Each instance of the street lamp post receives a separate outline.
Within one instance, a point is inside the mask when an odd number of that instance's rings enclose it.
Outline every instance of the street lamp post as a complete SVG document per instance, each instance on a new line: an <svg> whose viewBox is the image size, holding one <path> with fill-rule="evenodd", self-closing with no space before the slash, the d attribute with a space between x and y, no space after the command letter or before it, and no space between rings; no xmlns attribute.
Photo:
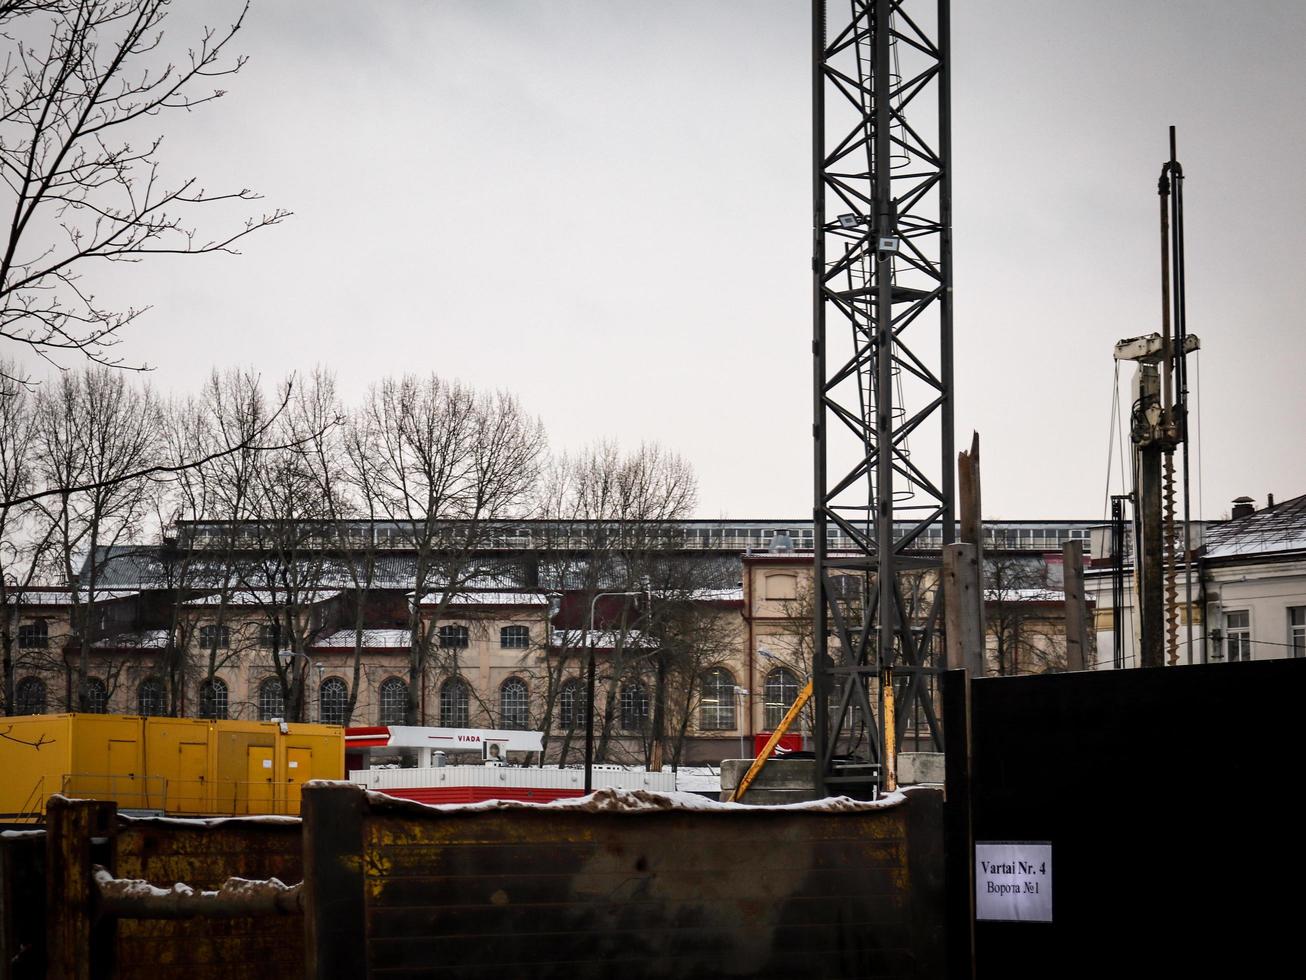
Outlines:
<svg viewBox="0 0 1306 980"><path fill-rule="evenodd" d="M592 790L593 746L593 732L595 697L595 662L594 647L591 635L594 629L597 600L602 597L647 596L651 608L651 591L648 587L639 591L601 592L595 594L590 603L588 626L584 637L588 652L586 691L587 713L586 718L585 771L584 792L587 796Z"/></svg>
<svg viewBox="0 0 1306 980"><path fill-rule="evenodd" d="M734 691L740 710L740 715L737 719L737 723L740 730L740 758L746 758L745 739L746 726L745 721L749 707L748 700L749 689L739 686L735 686Z"/></svg>

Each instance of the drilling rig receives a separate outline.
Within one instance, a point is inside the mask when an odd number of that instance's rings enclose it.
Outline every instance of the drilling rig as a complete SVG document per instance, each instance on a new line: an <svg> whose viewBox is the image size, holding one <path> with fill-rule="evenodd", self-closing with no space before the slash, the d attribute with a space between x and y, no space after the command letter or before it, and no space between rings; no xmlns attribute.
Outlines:
<svg viewBox="0 0 1306 980"><path fill-rule="evenodd" d="M1115 348L1115 360L1136 363L1130 424L1134 477L1134 554L1135 594L1138 598L1139 665L1146 667L1178 663L1179 630L1178 574L1181 558L1184 571L1188 661L1193 657L1192 573L1188 529L1190 525L1187 356L1200 348L1200 341L1186 330L1182 183L1184 174L1176 156L1175 128L1170 128L1170 159L1163 165L1159 181L1162 307L1161 332L1120 341ZM1176 480L1174 456L1181 449L1183 493L1183 541L1176 525ZM1122 665L1120 633L1117 629L1116 665ZM1118 624L1122 612L1117 594L1114 613Z"/></svg>

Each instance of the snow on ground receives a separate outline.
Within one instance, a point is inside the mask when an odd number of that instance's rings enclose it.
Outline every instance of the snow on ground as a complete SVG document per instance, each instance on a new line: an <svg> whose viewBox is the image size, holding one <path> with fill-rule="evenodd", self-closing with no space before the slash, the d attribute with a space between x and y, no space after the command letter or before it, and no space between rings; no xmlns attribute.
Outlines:
<svg viewBox="0 0 1306 980"><path fill-rule="evenodd" d="M367 791L368 802L387 808L433 810L452 813L466 813L521 809L551 812L560 810L613 813L686 812L749 812L768 811L824 813L865 811L892 808L906 800L902 792L886 794L876 801L860 801L845 797L833 797L820 800L786 804L760 805L717 802L693 793L680 792L664 793L642 790L601 789L587 796L541 803L493 800L467 804L426 804L394 798L374 791ZM345 781L314 780L305 786L355 786Z"/></svg>

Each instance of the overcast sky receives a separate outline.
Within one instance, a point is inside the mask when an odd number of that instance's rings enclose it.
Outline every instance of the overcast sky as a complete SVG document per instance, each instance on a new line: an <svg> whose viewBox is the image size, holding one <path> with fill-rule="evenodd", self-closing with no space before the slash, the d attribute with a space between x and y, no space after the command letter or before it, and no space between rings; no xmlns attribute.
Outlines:
<svg viewBox="0 0 1306 980"><path fill-rule="evenodd" d="M383 375L430 370L483 387L506 387L546 423L554 448L575 449L594 439L655 440L689 458L699 474L701 517L799 517L811 514L809 5L803 0L257 0L239 40L250 59L225 98L187 117L167 119L164 158L177 175L196 173L210 189L250 186L295 217L248 240L240 257L162 260L115 272L100 298L152 304L118 352L157 367L151 382L164 392L193 390L212 366L254 365L272 376L321 364L334 370L350 400ZM1206 517L1220 517L1234 495L1305 494L1306 334L1300 327L1306 212L1303 190L1306 5L1298 0L1098 0L959 0L953 10L957 440L981 431L987 517L1102 517L1116 339L1160 329L1156 182L1173 122L1186 178L1189 331L1200 336L1201 494ZM177 38L235 8L217 0L180 9L169 21Z"/></svg>

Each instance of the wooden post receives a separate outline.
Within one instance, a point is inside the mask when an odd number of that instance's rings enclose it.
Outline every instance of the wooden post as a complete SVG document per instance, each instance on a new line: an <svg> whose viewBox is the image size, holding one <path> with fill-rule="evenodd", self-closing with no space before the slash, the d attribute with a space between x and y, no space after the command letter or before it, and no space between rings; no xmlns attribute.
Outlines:
<svg viewBox="0 0 1306 980"><path fill-rule="evenodd" d="M1063 543L1063 586L1065 598L1066 648L1067 670L1080 671L1087 669L1088 659L1087 615L1084 590L1082 542L1078 540L1069 540Z"/></svg>
<svg viewBox="0 0 1306 980"><path fill-rule="evenodd" d="M315 785L311 783L304 788L302 805L304 873L303 901L305 929L306 977L310 980L341 980L367 976L363 822L367 807L366 795L361 787L345 785Z"/></svg>
<svg viewBox="0 0 1306 980"><path fill-rule="evenodd" d="M51 798L47 807L46 892L47 906L47 976L53 980L91 980L112 975L114 919L108 918L96 922L96 886L92 877L92 863L110 864L111 840L116 821L116 803L66 799L57 796Z"/></svg>
<svg viewBox="0 0 1306 980"><path fill-rule="evenodd" d="M974 544L982 548L982 521L980 467L980 448L978 432L973 432L971 449L958 453L958 492L960 535L960 541Z"/></svg>
<svg viewBox="0 0 1306 980"><path fill-rule="evenodd" d="M966 669L974 676L984 676L984 637L982 629L982 599L979 589L979 565L976 546L970 542L945 546L943 555L945 638L945 669Z"/></svg>
<svg viewBox="0 0 1306 980"><path fill-rule="evenodd" d="M980 444L978 432L973 432L970 450L958 453L958 495L961 542L974 545L976 574L975 584L978 606L978 634L980 638L979 652L974 666L968 665L974 676L983 676L985 671L984 640L986 633L985 610L983 599L985 584L985 558L982 507L980 457Z"/></svg>

